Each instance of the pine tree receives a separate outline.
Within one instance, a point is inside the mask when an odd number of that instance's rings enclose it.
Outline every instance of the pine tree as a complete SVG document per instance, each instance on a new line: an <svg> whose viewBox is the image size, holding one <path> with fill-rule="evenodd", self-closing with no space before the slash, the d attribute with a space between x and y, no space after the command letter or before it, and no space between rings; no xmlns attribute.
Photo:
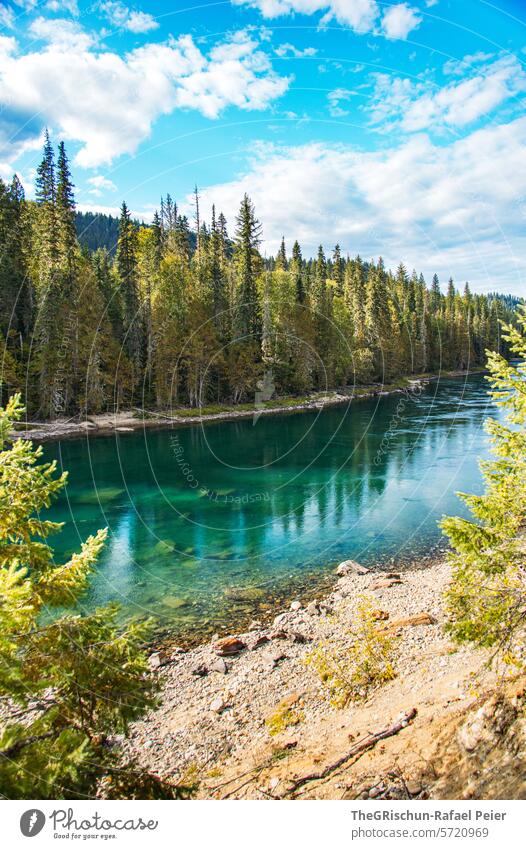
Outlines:
<svg viewBox="0 0 526 849"><path fill-rule="evenodd" d="M235 253L235 259L237 275L237 309L236 332L241 339L249 339L259 345L261 337L262 324L260 299L256 282L261 263L258 252L262 230L261 225L256 217L253 205L249 197L245 194L241 204L240 211L236 220Z"/></svg>
<svg viewBox="0 0 526 849"><path fill-rule="evenodd" d="M276 269L283 270L287 270L288 265L286 251L285 240L283 236L282 238L280 246L276 259Z"/></svg>
<svg viewBox="0 0 526 849"><path fill-rule="evenodd" d="M66 483L66 475L55 477L55 464L39 464L42 448L34 449L31 442L20 439L8 448L5 444L14 422L24 411L17 396L0 413L0 488L3 494L0 509L0 687L5 701L0 722L0 794L5 798L66 798L94 795L101 779L108 780L115 771L124 796L135 794L134 787L150 783L150 792L163 796L175 795L176 790L116 759L107 743L109 734L126 733L129 723L155 704L157 686L148 672L147 660L141 647L148 627L144 624L117 625L115 607L103 608L83 617L61 614L51 622L42 622L42 611L48 606L69 607L83 589L105 541L106 530L89 538L67 563L57 565L46 539L61 526L42 517L42 512Z"/></svg>
<svg viewBox="0 0 526 849"><path fill-rule="evenodd" d="M333 277L335 284L337 295L343 297L344 291L344 264L341 255L341 250L339 244L337 244L334 249L333 254Z"/></svg>
<svg viewBox="0 0 526 849"><path fill-rule="evenodd" d="M488 351L489 380L496 403L507 411L508 427L491 418L486 423L495 459L480 463L485 482L485 492L481 495L460 494L474 516L474 521L457 517L443 519L442 527L453 548L450 558L453 568L453 580L447 595L450 631L457 640L473 642L480 646L493 647L506 662L523 666L526 630L525 610L526 600L526 572L524 562L524 531L526 515L526 336L518 328L504 324L503 335L520 363L511 365L500 353ZM520 317L526 325L526 307L520 307Z"/></svg>
<svg viewBox="0 0 526 849"><path fill-rule="evenodd" d="M119 224L119 234L116 258L116 262L119 285L123 303L124 335L123 343L126 353L136 369L136 378L138 382L142 360L143 327L138 282L137 231L125 202L122 203Z"/></svg>

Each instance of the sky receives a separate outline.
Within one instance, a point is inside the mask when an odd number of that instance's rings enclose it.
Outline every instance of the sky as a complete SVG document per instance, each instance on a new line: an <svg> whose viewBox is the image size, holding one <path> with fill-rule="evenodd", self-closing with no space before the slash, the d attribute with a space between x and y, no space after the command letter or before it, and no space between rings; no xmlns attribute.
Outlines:
<svg viewBox="0 0 526 849"><path fill-rule="evenodd" d="M313 255L321 242L328 254L338 242L344 254L383 258L388 268L400 263L423 272L428 282L436 271L443 287L451 275L460 288L467 279L476 292L500 291L526 295L526 0L417 0L392 4L371 0L233 0L124 3L119 0L0 0L0 176L6 179L16 170L31 198L46 125L55 144L64 139L71 159L78 209L116 213L123 199L140 219L149 221L162 195L170 194L190 217L193 186L198 185L203 213L208 217L213 202L226 216L231 232L243 193L250 194L263 227L262 253L274 254L283 234L289 249L298 238L305 256Z"/></svg>

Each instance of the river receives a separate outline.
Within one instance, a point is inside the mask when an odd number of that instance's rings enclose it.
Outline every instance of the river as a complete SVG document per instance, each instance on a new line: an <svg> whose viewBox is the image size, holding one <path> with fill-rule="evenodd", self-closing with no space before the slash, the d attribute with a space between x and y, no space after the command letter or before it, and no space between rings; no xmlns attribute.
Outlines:
<svg viewBox="0 0 526 849"><path fill-rule="evenodd" d="M487 414L496 415L483 376L437 380L412 393L376 397L315 411L240 419L172 429L147 430L45 444L44 454L70 473L67 488L49 512L51 518L66 523L62 532L53 539L57 560L70 554L87 535L106 525L110 530L108 543L78 609L87 611L110 601L118 601L126 615L153 617L158 631L186 635L222 632L269 611L278 602L319 592L341 559L352 558L366 565L406 563L437 552L444 543L437 522L443 514L466 514L455 491L481 491L482 481L476 458L488 456L488 442L482 426Z"/></svg>

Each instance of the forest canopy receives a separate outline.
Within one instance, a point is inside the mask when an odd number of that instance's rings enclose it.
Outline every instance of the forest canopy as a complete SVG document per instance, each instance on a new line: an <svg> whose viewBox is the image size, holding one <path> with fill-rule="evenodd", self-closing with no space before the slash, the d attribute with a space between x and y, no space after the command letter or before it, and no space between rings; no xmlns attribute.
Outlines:
<svg viewBox="0 0 526 849"><path fill-rule="evenodd" d="M245 194L230 233L224 215L212 208L211 221L202 220L196 189L194 219L190 222L167 193L149 225L137 224L123 202L119 220L106 216L79 219L66 149L61 141L56 153L47 134L42 159L37 172L35 201L28 200L16 175L9 185L0 180L0 331L3 343L2 400L20 391L31 416L45 418L93 413L137 405L153 408L251 400L264 376L270 374L277 394L300 394L358 383L391 382L402 376L483 365L486 349L506 353L498 322L509 319L515 303L502 297L473 294L467 283L460 292L450 278L444 293L435 274L429 286L416 270L409 272L401 263L395 271L386 270L383 261L344 256L338 244L327 256L321 245L315 258L305 258L297 240L289 250L284 239L276 256L264 261L259 251L263 231L250 198Z"/></svg>

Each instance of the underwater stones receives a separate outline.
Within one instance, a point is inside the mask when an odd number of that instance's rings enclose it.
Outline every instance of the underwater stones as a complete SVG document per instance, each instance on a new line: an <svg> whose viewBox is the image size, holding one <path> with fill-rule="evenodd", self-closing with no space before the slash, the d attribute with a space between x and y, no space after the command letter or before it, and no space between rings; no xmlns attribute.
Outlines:
<svg viewBox="0 0 526 849"><path fill-rule="evenodd" d="M218 640L213 644L213 648L216 654L220 656L230 656L235 655L247 648L246 643L239 638L231 636Z"/></svg>
<svg viewBox="0 0 526 849"><path fill-rule="evenodd" d="M162 601L163 606L165 606L175 610L184 608L190 606L190 601L184 598L173 596L166 596Z"/></svg>
<svg viewBox="0 0 526 849"><path fill-rule="evenodd" d="M258 587L230 587L225 590L225 595L229 600L237 602L247 602L259 600L265 596L264 590Z"/></svg>
<svg viewBox="0 0 526 849"><path fill-rule="evenodd" d="M175 550L176 546L174 541L169 539L160 540L153 548L153 554L160 555L164 555L172 553Z"/></svg>

